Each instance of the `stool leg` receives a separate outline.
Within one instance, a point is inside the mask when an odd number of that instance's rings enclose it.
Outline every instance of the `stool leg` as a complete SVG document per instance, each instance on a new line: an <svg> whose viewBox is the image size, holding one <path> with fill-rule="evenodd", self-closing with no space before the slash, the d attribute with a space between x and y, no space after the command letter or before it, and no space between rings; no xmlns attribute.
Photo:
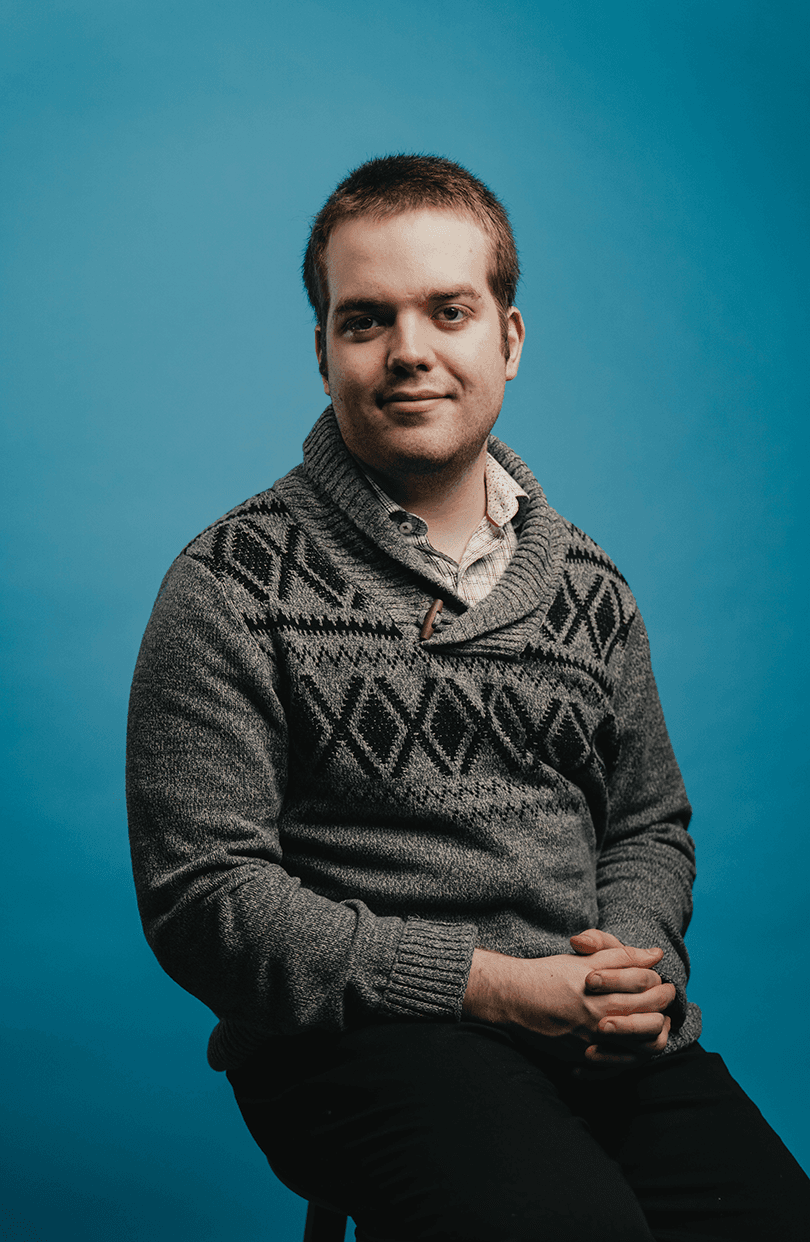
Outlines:
<svg viewBox="0 0 810 1242"><path fill-rule="evenodd" d="M347 1216L335 1209L310 1201L308 1204L303 1242L344 1242L347 1220Z"/></svg>

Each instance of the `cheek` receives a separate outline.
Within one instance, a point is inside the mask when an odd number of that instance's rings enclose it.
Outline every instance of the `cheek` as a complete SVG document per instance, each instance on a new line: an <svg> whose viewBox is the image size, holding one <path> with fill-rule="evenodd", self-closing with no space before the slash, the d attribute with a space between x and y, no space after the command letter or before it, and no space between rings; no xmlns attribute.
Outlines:
<svg viewBox="0 0 810 1242"><path fill-rule="evenodd" d="M374 387L375 373L372 366L364 365L364 360L360 358L352 358L350 367L341 363L340 359L336 360L336 365L330 368L330 382L332 386L347 394L359 395L371 391Z"/></svg>
<svg viewBox="0 0 810 1242"><path fill-rule="evenodd" d="M467 377L470 382L480 386L490 387L498 382L499 377L503 376L505 365L505 358L501 347L500 338L494 339L490 332L483 336L475 338L471 336L455 351L455 361L457 366Z"/></svg>

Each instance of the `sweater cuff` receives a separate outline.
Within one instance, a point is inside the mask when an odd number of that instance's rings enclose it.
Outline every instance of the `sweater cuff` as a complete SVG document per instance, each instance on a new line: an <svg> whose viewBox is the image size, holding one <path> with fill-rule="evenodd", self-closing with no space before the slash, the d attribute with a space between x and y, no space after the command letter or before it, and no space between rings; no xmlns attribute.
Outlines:
<svg viewBox="0 0 810 1242"><path fill-rule="evenodd" d="M385 989L386 1007L391 1013L421 1019L430 1018L459 1020L478 935L476 924L440 923L409 918L406 922L392 971Z"/></svg>

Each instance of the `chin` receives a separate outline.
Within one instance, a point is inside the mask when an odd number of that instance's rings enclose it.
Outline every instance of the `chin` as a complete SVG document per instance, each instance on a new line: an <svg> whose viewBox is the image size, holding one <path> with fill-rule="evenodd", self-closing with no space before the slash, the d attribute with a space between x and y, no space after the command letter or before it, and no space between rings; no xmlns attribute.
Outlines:
<svg viewBox="0 0 810 1242"><path fill-rule="evenodd" d="M427 476L441 473L454 464L453 458L448 458L441 456L413 455L403 455L393 458L385 468L392 474L418 476Z"/></svg>

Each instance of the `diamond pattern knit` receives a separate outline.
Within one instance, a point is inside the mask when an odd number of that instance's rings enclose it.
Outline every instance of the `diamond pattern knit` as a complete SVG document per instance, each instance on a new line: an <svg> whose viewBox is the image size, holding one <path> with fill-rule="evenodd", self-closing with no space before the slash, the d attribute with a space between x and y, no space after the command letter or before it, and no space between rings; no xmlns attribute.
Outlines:
<svg viewBox="0 0 810 1242"><path fill-rule="evenodd" d="M203 532L174 563L164 582L142 645L132 693L128 771L133 862L145 930L163 966L221 1018L208 1051L213 1066L223 1069L272 1036L407 1016L424 1020L457 1020L476 944L522 957L565 952L572 933L596 924L634 944L660 944L666 953L661 971L678 989L670 1049L697 1038L700 1015L684 998L688 965L682 937L689 917L693 861L686 798L663 723L641 620L626 581L594 542L551 510L530 470L494 437L489 449L528 494L515 556L492 592L473 608L451 594L399 537L343 445L329 409L305 442L304 465ZM423 643L418 634L435 596L443 598L445 624Z"/></svg>

